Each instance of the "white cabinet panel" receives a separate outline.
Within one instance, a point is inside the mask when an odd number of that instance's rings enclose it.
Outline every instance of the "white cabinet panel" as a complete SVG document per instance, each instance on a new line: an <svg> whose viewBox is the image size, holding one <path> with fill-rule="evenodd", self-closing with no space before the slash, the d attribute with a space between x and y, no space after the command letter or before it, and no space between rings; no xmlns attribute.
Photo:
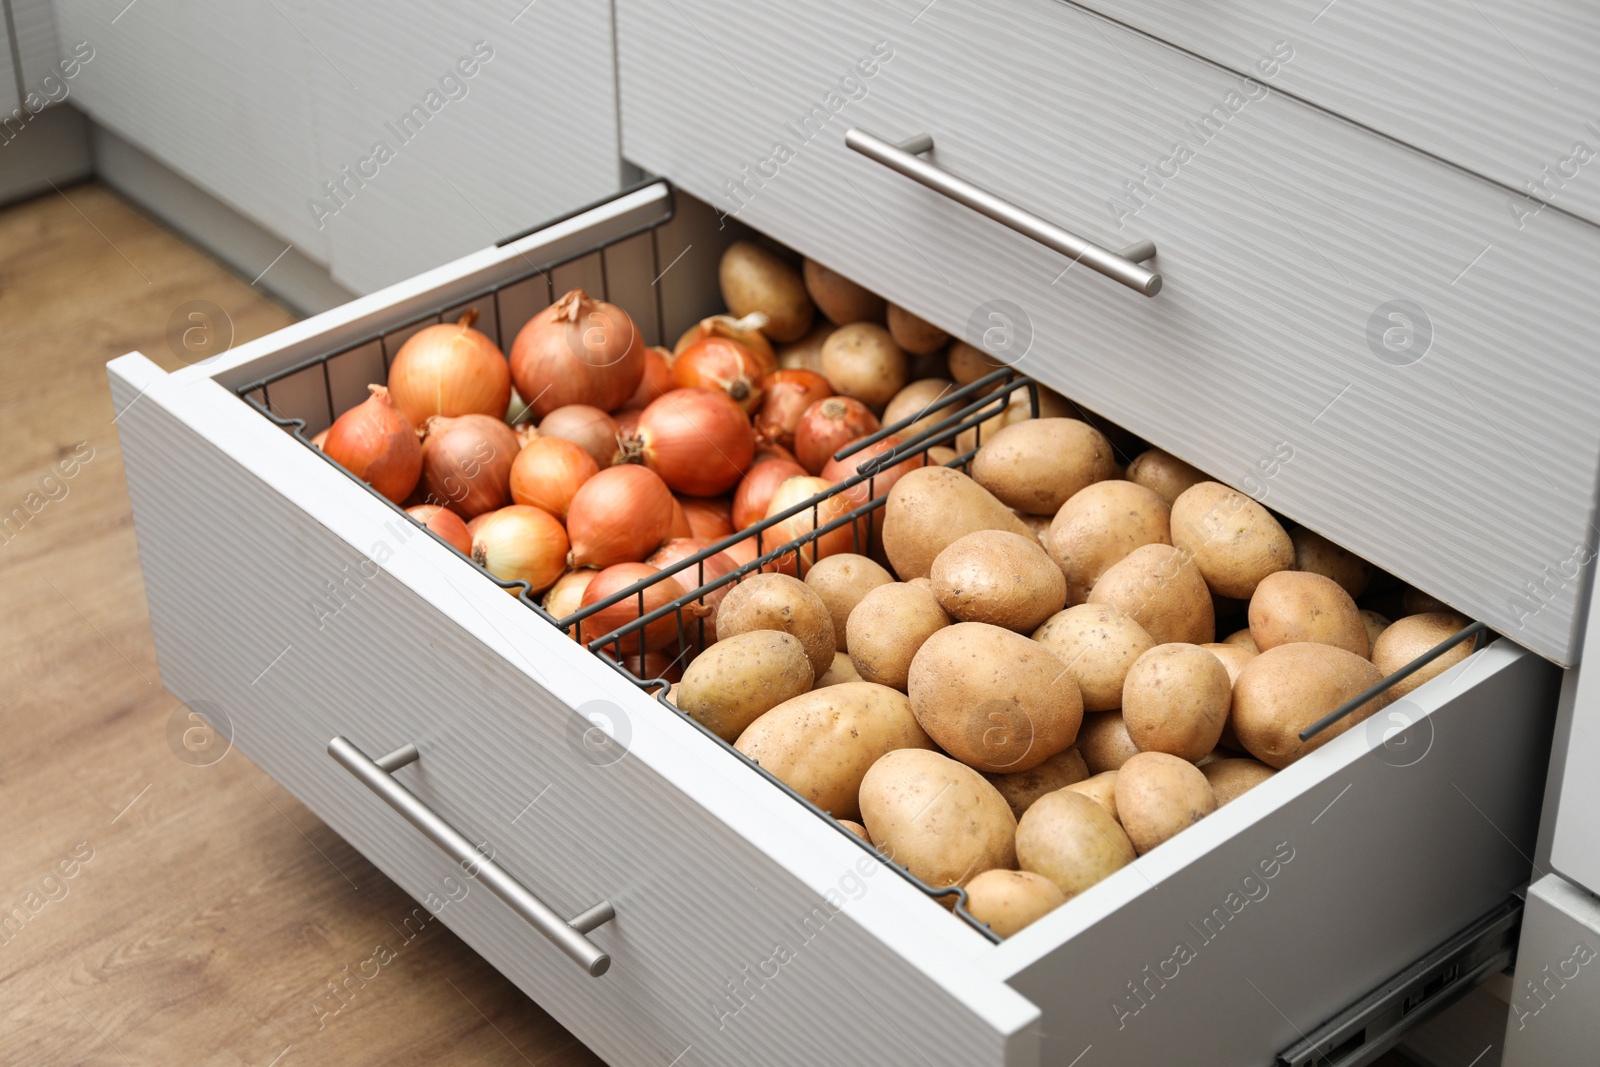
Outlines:
<svg viewBox="0 0 1600 1067"><path fill-rule="evenodd" d="M368 292L493 242L616 190L619 174L610 8L603 0L499 0L486 4L447 2L396 4L383 19L360 15L338 5L317 8L308 31L332 60L312 68L319 150L316 200L299 203L300 221L326 235L335 279L358 291Z"/></svg>
<svg viewBox="0 0 1600 1067"><path fill-rule="evenodd" d="M221 6L188 0L56 0L57 39L64 42L89 41L96 53L73 82L72 100L96 119L316 260L327 262L326 236L311 220L304 206L317 181L311 90L315 68L339 61L327 44L316 40L306 0L270 0Z"/></svg>
<svg viewBox="0 0 1600 1067"><path fill-rule="evenodd" d="M1553 874L1539 879L1528 891L1512 991L1503 1062L1504 1067L1559 1067L1594 1063L1600 1040L1600 901Z"/></svg>
<svg viewBox="0 0 1600 1067"><path fill-rule="evenodd" d="M44 78L54 75L59 77L58 63L58 47L54 12L51 0L9 0L9 9L15 41L15 51L21 62L23 92L55 92L54 88L44 86Z"/></svg>

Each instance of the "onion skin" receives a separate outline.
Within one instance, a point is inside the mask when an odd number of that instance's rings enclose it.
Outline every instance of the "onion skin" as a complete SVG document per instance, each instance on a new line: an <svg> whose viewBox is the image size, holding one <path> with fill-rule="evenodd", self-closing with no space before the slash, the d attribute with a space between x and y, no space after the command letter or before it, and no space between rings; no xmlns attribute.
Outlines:
<svg viewBox="0 0 1600 1067"><path fill-rule="evenodd" d="M762 331L768 322L767 316L758 311L739 319L726 315L711 316L697 323L680 336L673 349L671 363L693 344L707 337L720 337L742 344L754 356L763 375L778 369L778 361L771 342Z"/></svg>
<svg viewBox="0 0 1600 1067"><path fill-rule="evenodd" d="M583 594L594 577L600 572L593 569L583 568L566 571L552 586L543 600L543 608L558 622L569 616L580 608ZM574 631L567 634L576 642L577 636Z"/></svg>
<svg viewBox="0 0 1600 1067"><path fill-rule="evenodd" d="M535 316L519 332L513 344L509 362L511 376L520 395L527 399L534 414L541 419L557 408L572 404L586 404L608 412L621 407L639 386L645 372L647 346L632 320L620 307L590 298L582 289L574 289Z"/></svg>
<svg viewBox="0 0 1600 1067"><path fill-rule="evenodd" d="M703 388L723 391L750 416L760 409L763 397L761 383L764 373L759 362L745 346L725 338L711 336L696 342L679 354L671 367L672 383L675 388Z"/></svg>
<svg viewBox="0 0 1600 1067"><path fill-rule="evenodd" d="M662 543L670 532L674 502L672 493L657 474L639 465L621 465L602 470L584 483L574 497L568 511L567 527L572 549L571 566L603 568L641 561Z"/></svg>
<svg viewBox="0 0 1600 1067"><path fill-rule="evenodd" d="M494 341L471 326L477 319L476 309L469 309L456 323L431 325L411 336L399 349L390 365L387 382L393 401L414 425L421 426L432 416L456 417L473 413L503 418L510 404L511 378L507 360Z"/></svg>
<svg viewBox="0 0 1600 1067"><path fill-rule="evenodd" d="M427 421L422 448L422 483L430 503L443 504L467 520L510 503L509 483L511 467L521 448L516 433L501 420L492 416L476 414L452 418L435 416Z"/></svg>
<svg viewBox="0 0 1600 1067"><path fill-rule="evenodd" d="M753 465L741 481L734 496L732 515L734 524L740 529L748 529L766 517L773 494L782 483L791 477L806 476L808 472L796 462L779 459Z"/></svg>
<svg viewBox="0 0 1600 1067"><path fill-rule="evenodd" d="M877 431L880 427L879 421L863 403L851 397L835 396L813 403L802 415L796 429L794 451L798 461L809 473L818 474L837 451L853 441Z"/></svg>
<svg viewBox="0 0 1600 1067"><path fill-rule="evenodd" d="M567 536L559 521L539 508L514 504L476 517L468 526L473 539L472 558L492 574L508 581L527 581L531 592L537 594L552 585L565 571L569 545Z"/></svg>
<svg viewBox="0 0 1600 1067"><path fill-rule="evenodd" d="M678 497L679 503L688 522L692 537L710 542L719 541L734 534L735 529L732 523L730 502L724 498Z"/></svg>
<svg viewBox="0 0 1600 1067"><path fill-rule="evenodd" d="M833 395L833 388L824 376L813 371L800 369L784 369L769 374L762 382L763 398L761 408L754 421L758 441L780 445L786 449L794 449L795 432L801 418L810 405Z"/></svg>
<svg viewBox="0 0 1600 1067"><path fill-rule="evenodd" d="M683 656L674 657L668 650L658 650L646 654L642 659L636 655L627 655L620 661L623 667L638 680L644 681L664 680L672 684L680 683L683 673Z"/></svg>
<svg viewBox="0 0 1600 1067"><path fill-rule="evenodd" d="M579 624L579 640L585 644L598 639L686 594L682 585L674 577L663 577L638 594L628 597L583 619ZM603 570L588 584L582 599L582 607L588 607L638 582L658 575L657 569L641 562L612 565ZM657 650L677 641L678 621L675 613L669 613L602 650L614 656L636 655ZM705 609L697 604L688 604L682 610L686 633L692 620L701 617Z"/></svg>
<svg viewBox="0 0 1600 1067"><path fill-rule="evenodd" d="M754 432L743 410L723 392L706 389L675 389L652 403L640 416L636 437L622 441L622 453L631 460L636 457L659 475L675 491L694 496L716 496L734 487L750 464L755 448Z"/></svg>
<svg viewBox="0 0 1600 1067"><path fill-rule="evenodd" d="M866 545L857 547L853 529L856 524L847 523L800 547L797 551L787 552L763 567L763 571L783 573L798 577L818 560L834 554L850 552L865 554ZM839 496L832 496L772 526L763 534L762 553L768 552L808 534L848 513L854 507ZM785 480L773 495L767 517L771 518L829 488L830 484L819 477L802 476ZM797 555L802 572L797 574Z"/></svg>
<svg viewBox="0 0 1600 1067"><path fill-rule="evenodd" d="M841 492L840 496L848 502L848 510L853 510L877 498L885 496L902 476L927 464L927 454L919 452L876 474L867 480ZM861 464L902 444L904 439L897 435L891 435L862 449L843 460L830 460L819 476L830 484L836 485L854 476ZM881 542L884 509L880 507L855 521L862 544L877 547Z"/></svg>
<svg viewBox="0 0 1600 1067"><path fill-rule="evenodd" d="M757 548L756 537L752 535L737 542L722 550L722 554L728 558L734 563L736 568L753 562L759 555ZM770 550L773 546L770 542L763 540L765 548L761 551Z"/></svg>
<svg viewBox="0 0 1600 1067"><path fill-rule="evenodd" d="M616 436L611 461L612 465L621 461L620 442L637 436L637 428L639 419L643 412L643 408L626 408L613 413L612 417L616 427Z"/></svg>
<svg viewBox="0 0 1600 1067"><path fill-rule="evenodd" d="M584 448L601 469L611 466L617 447L617 425L614 419L604 411L591 405L573 404L554 409L538 425L538 435L542 437L555 437L570 441Z"/></svg>
<svg viewBox="0 0 1600 1067"><path fill-rule="evenodd" d="M781 459L790 462L799 463L791 450L783 446L768 442L762 442L758 441L757 446L753 456L751 466L774 459Z"/></svg>
<svg viewBox="0 0 1600 1067"><path fill-rule="evenodd" d="M695 564L689 566L671 575L688 591L692 592L707 584L736 570L736 564L723 552L718 552ZM644 562L662 571L710 547L711 542L693 538L676 538L668 541ZM723 599L736 583L730 582L707 593L695 602L706 607L705 643L714 643L716 639L715 621L717 609ZM699 642L701 628L696 624L687 631L692 641Z"/></svg>
<svg viewBox="0 0 1600 1067"><path fill-rule="evenodd" d="M422 525L468 557L472 556L472 539L465 523L460 517L446 507L430 504L424 504L407 508L407 513Z"/></svg>
<svg viewBox="0 0 1600 1067"><path fill-rule="evenodd" d="M539 507L565 522L573 498L580 487L597 473L600 469L591 455L579 445L561 438L540 436L529 441L516 456L509 472L509 492L514 503Z"/></svg>
<svg viewBox="0 0 1600 1067"><path fill-rule="evenodd" d="M395 504L403 503L417 485L422 469L422 447L415 428L393 402L385 386L369 385L370 398L341 415L329 429L322 445L324 453Z"/></svg>
<svg viewBox="0 0 1600 1067"><path fill-rule="evenodd" d="M667 540L687 538L693 537L693 530L689 523L687 515L680 500L674 494L672 517Z"/></svg>
<svg viewBox="0 0 1600 1067"><path fill-rule="evenodd" d="M672 353L658 345L646 349L644 373L636 390L623 404L621 408L640 410L672 388Z"/></svg>

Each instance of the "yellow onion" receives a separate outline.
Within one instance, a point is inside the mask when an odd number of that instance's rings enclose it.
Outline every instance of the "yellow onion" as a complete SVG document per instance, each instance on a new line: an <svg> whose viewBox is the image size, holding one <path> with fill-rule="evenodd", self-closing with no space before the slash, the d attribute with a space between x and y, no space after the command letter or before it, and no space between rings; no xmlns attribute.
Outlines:
<svg viewBox="0 0 1600 1067"><path fill-rule="evenodd" d="M558 408L571 404L586 404L608 412L621 407L638 387L645 370L647 346L631 318L620 307L590 298L582 289L574 289L532 318L519 332L510 351L510 373L520 395L526 399L534 414L541 419Z"/></svg>
<svg viewBox="0 0 1600 1067"><path fill-rule="evenodd" d="M611 416L594 406L581 404L564 405L552 411L539 423L537 436L561 438L577 444L592 456L600 469L612 465L618 444L618 428Z"/></svg>
<svg viewBox="0 0 1600 1067"><path fill-rule="evenodd" d="M448 508L431 504L424 504L406 508L407 513L432 532L467 556L472 556L472 540L471 535L462 519Z"/></svg>
<svg viewBox="0 0 1600 1067"><path fill-rule="evenodd" d="M674 577L661 577L639 593L631 595L585 618L579 623L580 639L585 644L603 637L685 595L687 591ZM612 565L602 570L587 586L582 599L582 607L589 607L645 579L658 576L657 569L641 562ZM669 613L600 650L613 654L630 655L637 655L657 650L676 642L678 634L677 613ZM690 603L681 609L686 637L692 621L704 616L706 608L696 603Z"/></svg>
<svg viewBox="0 0 1600 1067"><path fill-rule="evenodd" d="M636 436L620 441L620 454L627 460L638 460L657 473L675 491L695 496L715 496L735 486L754 455L754 432L746 414L727 394L713 389L675 389L650 404L640 415Z"/></svg>
<svg viewBox="0 0 1600 1067"><path fill-rule="evenodd" d="M499 578L514 581L526 581L533 593L541 592L553 584L565 571L569 547L568 538L559 521L539 508L514 504L476 517L467 525L473 539L472 557L480 565Z"/></svg>
<svg viewBox="0 0 1600 1067"><path fill-rule="evenodd" d="M740 529L747 529L765 518L773 495L779 486L789 478L807 475L807 471L794 461L774 459L753 465L744 475L734 495L732 514L734 524Z"/></svg>
<svg viewBox="0 0 1600 1067"><path fill-rule="evenodd" d="M517 434L500 419L487 415L476 414L456 417L432 417L427 421L422 449L422 483L430 503L443 504L467 520L510 503L509 481L512 465L520 449Z"/></svg>
<svg viewBox="0 0 1600 1067"><path fill-rule="evenodd" d="M509 490L513 502L539 507L565 522L572 499L581 486L598 472L599 468L592 456L579 445L561 438L540 436L530 440L515 457L509 474Z"/></svg>
<svg viewBox="0 0 1600 1067"><path fill-rule="evenodd" d="M673 348L674 361L695 343L709 337L723 338L742 344L754 357L762 375L777 369L778 363L772 344L763 331L768 323L768 317L760 312L753 312L741 318L725 315L712 316L701 320L682 334Z"/></svg>
<svg viewBox="0 0 1600 1067"><path fill-rule="evenodd" d="M671 529L674 501L670 490L656 473L638 465L622 465L601 470L580 486L568 509L567 526L571 541L571 566L607 567L626 562L639 562L656 549L667 537Z"/></svg>
<svg viewBox="0 0 1600 1067"><path fill-rule="evenodd" d="M685 516L690 531L689 536L711 542L715 542L732 535L735 531L731 517L731 503L724 497L703 498L679 496L678 502Z"/></svg>
<svg viewBox="0 0 1600 1067"><path fill-rule="evenodd" d="M843 497L835 495L770 527L763 534L761 550L764 554L807 535L848 513L853 508ZM851 523L846 523L779 557L765 566L764 570L800 576L818 560L834 554L857 551ZM830 483L820 477L803 476L786 479L773 494L767 517L772 518L815 495L831 488ZM866 546L860 547L864 555Z"/></svg>
<svg viewBox="0 0 1600 1067"><path fill-rule="evenodd" d="M456 323L428 326L409 338L394 357L388 375L388 386L395 403L413 424L421 427L429 417L480 414L503 418L511 401L511 380L508 362L493 340L471 327L478 317L476 309L469 309Z"/></svg>
<svg viewBox="0 0 1600 1067"><path fill-rule="evenodd" d="M808 471L818 475L837 450L858 439L880 430L880 423L867 406L852 397L834 396L813 403L801 416L795 431L794 452L798 461Z"/></svg>
<svg viewBox="0 0 1600 1067"><path fill-rule="evenodd" d="M559 622L580 609L584 591L599 571L591 568L582 568L567 571L552 586L546 595L543 604L544 610ZM569 635L576 641L577 635L572 631Z"/></svg>
<svg viewBox="0 0 1600 1067"><path fill-rule="evenodd" d="M342 414L330 428L322 445L324 453L394 503L403 503L417 485L422 466L422 449L415 428L393 402L385 385L369 385L370 398Z"/></svg>

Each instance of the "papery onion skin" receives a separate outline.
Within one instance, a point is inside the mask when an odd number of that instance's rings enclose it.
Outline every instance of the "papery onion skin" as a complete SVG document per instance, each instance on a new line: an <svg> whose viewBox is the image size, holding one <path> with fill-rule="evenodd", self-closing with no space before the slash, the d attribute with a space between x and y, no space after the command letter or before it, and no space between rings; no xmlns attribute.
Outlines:
<svg viewBox="0 0 1600 1067"><path fill-rule="evenodd" d="M698 497L678 497L679 503L688 521L690 536L710 542L715 542L732 535L735 531L731 517L731 504L725 497L702 498Z"/></svg>
<svg viewBox="0 0 1600 1067"><path fill-rule="evenodd" d="M755 448L754 432L743 410L723 392L705 389L675 389L654 402L641 414L636 436L622 441L622 455L643 462L677 492L700 497L716 496L734 487L750 464Z"/></svg>
<svg viewBox="0 0 1600 1067"><path fill-rule="evenodd" d="M450 509L439 505L424 504L406 508L407 513L432 532L467 556L472 556L472 538L464 521Z"/></svg>
<svg viewBox="0 0 1600 1067"><path fill-rule="evenodd" d="M539 508L514 504L476 517L467 525L473 539L472 558L492 574L507 581L526 581L536 595L550 586L565 572L569 546L567 535L556 518Z"/></svg>
<svg viewBox="0 0 1600 1067"><path fill-rule="evenodd" d="M570 404L587 404L608 412L622 406L639 386L645 371L646 343L627 313L615 305L591 299L583 290L574 289L535 316L518 333L510 354L510 372L518 392L527 400L535 415L541 419L556 409Z"/></svg>
<svg viewBox="0 0 1600 1067"><path fill-rule="evenodd" d="M671 363L673 354L664 348L653 346L646 350L644 372L637 389L622 405L622 409L634 409L641 410L673 387Z"/></svg>
<svg viewBox="0 0 1600 1067"><path fill-rule="evenodd" d="M477 309L469 309L456 323L432 325L409 337L392 359L386 382L395 403L417 427L433 416L489 415L503 420L508 409L512 387L508 361L492 339L471 327L477 318Z"/></svg>
<svg viewBox="0 0 1600 1067"><path fill-rule="evenodd" d="M763 370L758 360L747 348L737 342L719 337L708 337L694 343L678 355L671 368L673 387L678 388L706 388L724 392L742 408L748 417L761 408Z"/></svg>
<svg viewBox="0 0 1600 1067"><path fill-rule="evenodd" d="M617 423L607 412L591 405L571 404L553 410L539 423L537 435L558 437L580 445L593 457L598 467L603 468L612 465L617 445Z"/></svg>
<svg viewBox="0 0 1600 1067"><path fill-rule="evenodd" d="M693 344L707 337L721 337L740 343L752 353L763 374L771 373L779 365L771 342L763 332L769 320L765 314L754 312L740 319L727 315L712 316L702 320L684 332L674 346L671 363Z"/></svg>
<svg viewBox="0 0 1600 1067"><path fill-rule="evenodd" d="M666 539L671 527L674 502L671 491L656 473L638 465L620 465L602 470L583 484L574 497L568 511L567 526L572 545L571 565L603 568L644 559Z"/></svg>
<svg viewBox="0 0 1600 1067"><path fill-rule="evenodd" d="M833 389L825 377L813 371L797 369L783 369L767 375L762 384L762 405L754 420L758 441L778 445L791 451L795 443L795 432L801 418L810 405L833 395Z"/></svg>
<svg viewBox="0 0 1600 1067"><path fill-rule="evenodd" d="M885 496L904 474L927 464L925 452L918 452L839 494L850 504L847 510L852 510L874 499ZM892 435L861 449L842 460L830 459L820 477L833 486L853 477L862 463L890 451L904 441L899 435ZM881 506L858 519L856 523L863 544L876 548L880 544L884 510Z"/></svg>
<svg viewBox="0 0 1600 1067"><path fill-rule="evenodd" d="M761 569L799 577L818 560L834 554L849 552L865 553L866 545L857 546L852 523L845 523L793 551L785 553ZM840 496L832 496L772 526L763 535L762 553L768 552L808 534L847 514L854 507ZM774 517L830 487L821 477L803 476L785 480L773 495L767 518ZM797 554L800 566L797 574Z"/></svg>
<svg viewBox="0 0 1600 1067"><path fill-rule="evenodd" d="M791 450L783 446L769 442L758 441L752 459L751 466L774 459L781 459L790 462L798 463L797 459Z"/></svg>
<svg viewBox="0 0 1600 1067"><path fill-rule="evenodd" d="M414 426L393 402L385 386L369 385L370 398L341 415L330 428L322 446L325 453L383 496L397 504L404 502L418 483L422 467L422 448Z"/></svg>
<svg viewBox="0 0 1600 1067"><path fill-rule="evenodd" d="M680 500L674 494L672 518L667 540L693 537L693 530L689 523L687 515Z"/></svg>
<svg viewBox="0 0 1600 1067"><path fill-rule="evenodd" d="M643 412L643 408L625 408L611 414L616 427L616 434L611 463L623 462L620 443L637 436L638 421Z"/></svg>
<svg viewBox="0 0 1600 1067"><path fill-rule="evenodd" d="M585 482L600 471L592 456L579 445L562 438L541 436L530 440L517 455L512 464L509 476L510 497L515 503L539 507L565 522L574 494Z"/></svg>
<svg viewBox="0 0 1600 1067"><path fill-rule="evenodd" d="M794 451L798 461L809 472L817 475L837 451L852 441L875 432L881 427L879 421L867 406L854 398L835 396L814 403L804 412L796 428Z"/></svg>
<svg viewBox="0 0 1600 1067"><path fill-rule="evenodd" d="M546 612L559 622L580 609L583 594L592 580L600 571L590 568L581 568L567 571L551 586L542 603ZM575 629L567 634L576 642L577 636Z"/></svg>
<svg viewBox="0 0 1600 1067"><path fill-rule="evenodd" d="M685 595L687 591L674 577L660 577L647 588L585 618L579 623L580 641L585 644L601 638ZM678 613L669 613L600 650L614 656L647 653L676 642L678 635ZM603 569L587 587L582 600L582 607L589 607L641 581L658 575L657 569L641 562L617 564ZM682 608L685 629L706 610L695 603Z"/></svg>
<svg viewBox="0 0 1600 1067"><path fill-rule="evenodd" d="M467 520L510 503L509 483L511 467L521 447L515 431L495 416L476 414L451 418L434 416L427 421L423 443L422 483L430 503L443 504Z"/></svg>
<svg viewBox="0 0 1600 1067"><path fill-rule="evenodd" d="M805 476L809 473L796 462L778 459L753 465L741 480L734 496L732 515L734 524L740 529L747 529L766 517L773 494L782 483L792 477Z"/></svg>
<svg viewBox="0 0 1600 1067"><path fill-rule="evenodd" d="M758 553L757 537L752 535L735 542L722 550L722 554L728 558L734 563L736 568L753 562L759 555L772 548L774 544L770 541L763 539Z"/></svg>

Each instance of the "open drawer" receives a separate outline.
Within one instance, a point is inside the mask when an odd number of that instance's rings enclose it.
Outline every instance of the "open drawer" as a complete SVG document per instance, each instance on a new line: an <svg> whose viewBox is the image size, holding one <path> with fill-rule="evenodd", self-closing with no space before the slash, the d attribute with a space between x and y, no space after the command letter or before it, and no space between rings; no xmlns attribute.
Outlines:
<svg viewBox="0 0 1600 1067"><path fill-rule="evenodd" d="M341 389L359 390L367 379L316 359L337 349L376 368L418 317L473 304L503 340L573 278L634 309L651 332L671 337L714 299L716 254L729 235L700 203L658 183L170 375L136 352L111 363L111 378L163 683L230 733L231 740L609 1062L623 1064L1269 1064L1286 1048L1501 902L1527 879L1559 671L1502 639L997 946L503 591L468 562L243 402L235 390L303 364L264 392L261 403L316 430ZM616 916L585 934L611 966L593 978L481 885L482 864L452 861L326 752L337 734L373 758L412 744L420 755L388 776L559 917L577 916L604 899Z"/></svg>

